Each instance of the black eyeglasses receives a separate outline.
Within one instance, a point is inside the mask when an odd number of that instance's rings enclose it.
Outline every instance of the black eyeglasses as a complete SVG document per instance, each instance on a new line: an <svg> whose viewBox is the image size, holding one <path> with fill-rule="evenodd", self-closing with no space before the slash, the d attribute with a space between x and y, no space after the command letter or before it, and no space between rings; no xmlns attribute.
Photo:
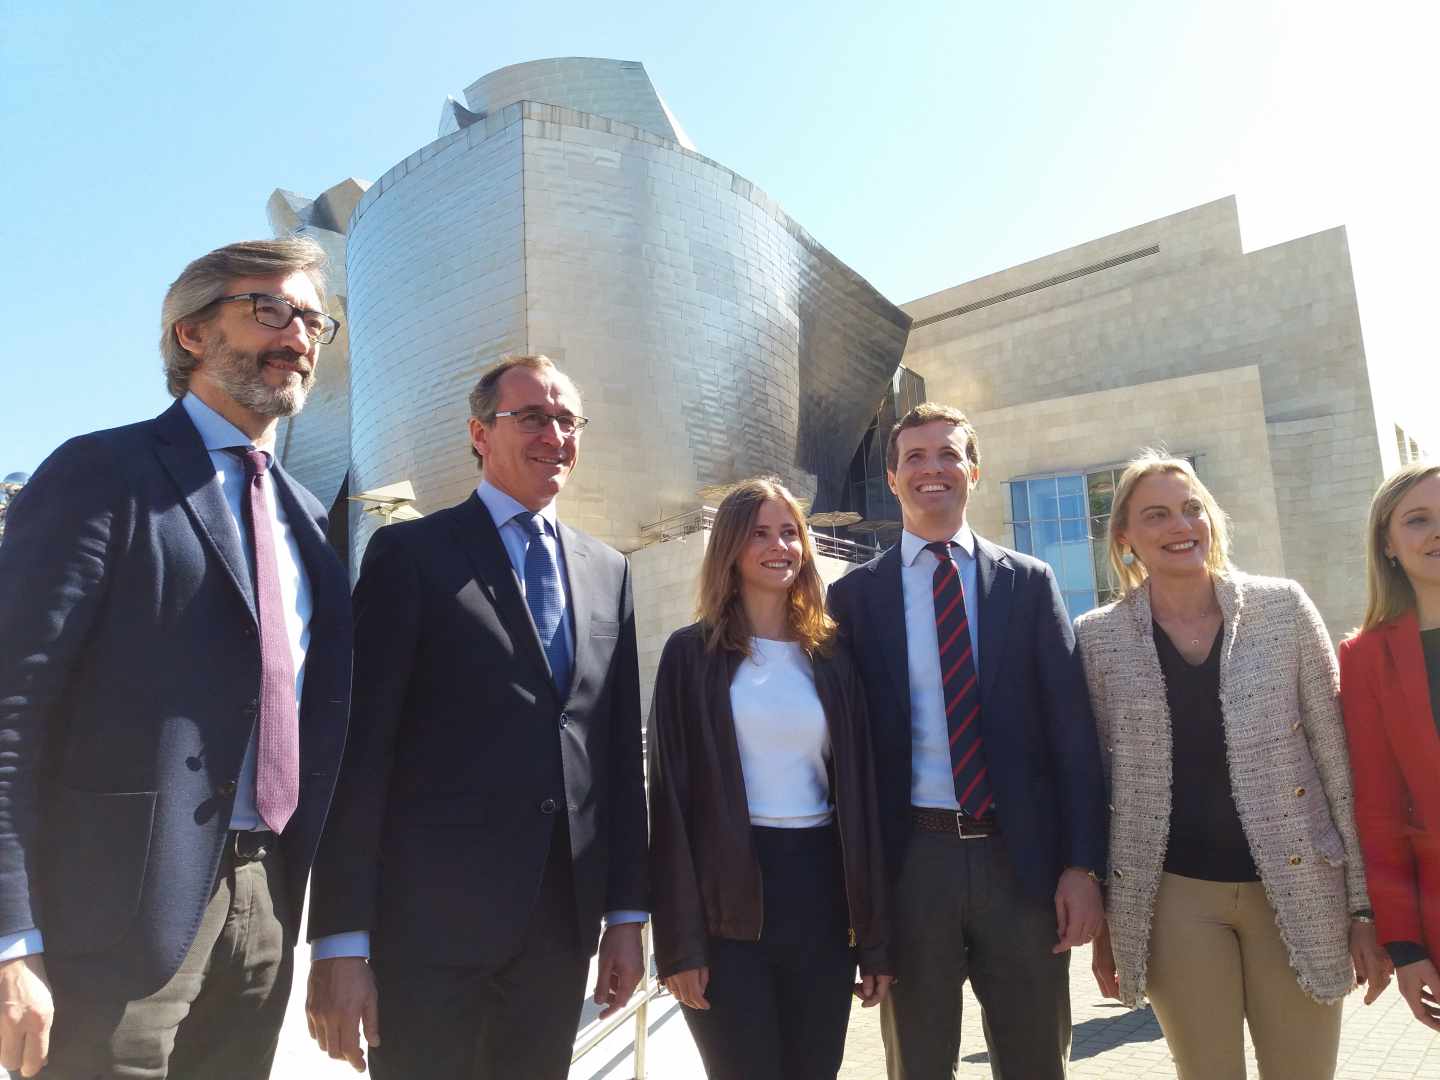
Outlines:
<svg viewBox="0 0 1440 1080"><path fill-rule="evenodd" d="M332 343L341 325L332 317L320 311L298 308L282 298L258 292L250 292L217 298L211 305L243 300L251 300L253 307L253 316L258 323L269 328L286 329L298 315L309 339L320 344Z"/></svg>
<svg viewBox="0 0 1440 1080"><path fill-rule="evenodd" d="M495 418L512 417L521 431L530 434L536 434L548 428L552 423L556 425L562 434L567 436L578 433L590 422L589 418L569 413L550 413L538 408L528 408L519 410L496 411Z"/></svg>

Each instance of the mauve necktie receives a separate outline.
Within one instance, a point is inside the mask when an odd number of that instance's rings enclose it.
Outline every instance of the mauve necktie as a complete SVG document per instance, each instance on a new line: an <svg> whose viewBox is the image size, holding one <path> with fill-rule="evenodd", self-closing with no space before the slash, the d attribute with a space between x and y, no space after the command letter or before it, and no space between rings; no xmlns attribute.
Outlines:
<svg viewBox="0 0 1440 1080"><path fill-rule="evenodd" d="M955 791L961 812L977 818L985 817L993 802L988 779L980 729L980 698L970 630L964 604L964 592L958 569L951 555L949 542L933 542L925 546L935 554L938 561L933 577L933 596L945 708Z"/></svg>
<svg viewBox="0 0 1440 1080"><path fill-rule="evenodd" d="M529 537L524 567L526 599L550 666L556 687L563 695L568 687L570 672L570 658L563 631L564 601L558 565L556 542L540 514L521 513L515 518L526 531Z"/></svg>
<svg viewBox="0 0 1440 1080"><path fill-rule="evenodd" d="M231 448L245 463L247 495L244 506L254 557L255 592L261 653L261 680L259 700L256 775L256 808L265 826L280 834L299 803L299 738L294 666L279 580L274 538L263 479L270 465L267 453L251 448Z"/></svg>

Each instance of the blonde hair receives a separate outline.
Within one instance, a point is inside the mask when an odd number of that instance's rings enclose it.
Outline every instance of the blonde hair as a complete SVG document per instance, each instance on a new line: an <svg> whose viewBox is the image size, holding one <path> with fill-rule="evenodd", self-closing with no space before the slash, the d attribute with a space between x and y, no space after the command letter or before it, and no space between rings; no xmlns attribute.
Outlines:
<svg viewBox="0 0 1440 1080"><path fill-rule="evenodd" d="M1358 632L1368 631L1403 614L1416 606L1416 598L1413 586L1403 568L1391 562L1385 555L1386 537L1394 510L1409 490L1430 477L1440 475L1440 465L1432 462L1417 462L1404 467L1383 482L1372 499L1368 520L1366 548L1367 578L1367 604L1362 626Z"/></svg>
<svg viewBox="0 0 1440 1080"><path fill-rule="evenodd" d="M789 511L798 526L803 558L788 594L787 622L792 635L810 655L827 652L835 636L836 625L825 609L825 587L815 564L815 554L803 511L793 496L775 477L748 479L730 492L720 504L702 564L696 614L704 629L707 649L713 652L737 652L749 657L752 632L741 599L737 561L750 538L763 503L779 502Z"/></svg>
<svg viewBox="0 0 1440 1080"><path fill-rule="evenodd" d="M1108 528L1108 560L1113 584L1124 597L1142 584L1149 574L1137 557L1127 565L1122 559L1120 535L1128 528L1129 505L1139 483L1148 476L1160 473L1173 473L1184 477L1201 503L1210 524L1211 540L1205 566L1213 574L1223 573L1231 568L1229 556L1231 539L1229 518L1197 475L1190 462L1153 448L1144 448L1127 465L1116 485Z"/></svg>

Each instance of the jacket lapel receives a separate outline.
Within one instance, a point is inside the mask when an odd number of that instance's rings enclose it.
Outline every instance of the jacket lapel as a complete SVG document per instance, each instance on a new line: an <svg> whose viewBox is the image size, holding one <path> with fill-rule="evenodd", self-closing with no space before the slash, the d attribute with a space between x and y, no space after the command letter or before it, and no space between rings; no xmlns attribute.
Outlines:
<svg viewBox="0 0 1440 1080"><path fill-rule="evenodd" d="M1404 745L1409 745L1431 761L1430 775L1440 774L1440 736L1434 725L1426 668L1417 615L1412 610L1386 625L1384 638L1386 651L1395 672L1398 691L1405 705L1398 717L1398 725L1402 730L1395 732Z"/></svg>
<svg viewBox="0 0 1440 1080"><path fill-rule="evenodd" d="M489 599L517 650L546 677L546 682L553 687L553 677L530 612L521 592L520 584L500 536L497 524L477 495L473 495L456 508L455 526L457 543L465 550L476 573L476 580Z"/></svg>
<svg viewBox="0 0 1440 1080"><path fill-rule="evenodd" d="M874 613L876 626L882 628L879 633L881 649L894 686L896 698L907 718L910 713L910 695L908 653L901 568L900 544L896 542L870 569L869 589L872 595L865 609Z"/></svg>
<svg viewBox="0 0 1440 1080"><path fill-rule="evenodd" d="M589 660L590 641L589 628L594 599L587 586L593 576L588 571L587 565L589 557L586 538L563 524L557 522L557 531L568 602L572 619L574 647L571 662L570 685L559 693L561 698L568 700L578 686L584 662Z"/></svg>
<svg viewBox="0 0 1440 1080"><path fill-rule="evenodd" d="M216 478L214 466L197 431L178 401L155 420L156 456L177 485L186 509L203 541L213 552L253 617L255 613L254 591L240 535Z"/></svg>
<svg viewBox="0 0 1440 1080"><path fill-rule="evenodd" d="M994 685L1005 655L1004 643L1007 630L1014 583L1014 570L1003 550L975 535L978 588L980 592L978 608L980 625L980 698L982 706Z"/></svg>

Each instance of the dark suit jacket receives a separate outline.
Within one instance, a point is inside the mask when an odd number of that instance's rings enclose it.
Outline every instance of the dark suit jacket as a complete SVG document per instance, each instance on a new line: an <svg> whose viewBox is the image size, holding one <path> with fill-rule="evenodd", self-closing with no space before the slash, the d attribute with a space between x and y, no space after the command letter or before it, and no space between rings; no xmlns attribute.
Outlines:
<svg viewBox="0 0 1440 1080"><path fill-rule="evenodd" d="M1431 958L1440 960L1440 736L1436 730L1418 621L1413 611L1340 644L1341 696L1354 781L1355 813L1380 942L1408 941L1424 944Z"/></svg>
<svg viewBox="0 0 1440 1080"><path fill-rule="evenodd" d="M979 604L981 724L984 750L1005 846L1024 891L1038 899L1051 898L1063 868L1077 865L1104 875L1107 837L1103 781L1093 718L1073 631L1052 572L1045 563L976 537ZM899 544L830 586L829 605L850 643L864 680L870 715L887 864L893 877L902 869L911 828L909 811L912 775L910 690Z"/></svg>
<svg viewBox="0 0 1440 1080"><path fill-rule="evenodd" d="M13 503L0 556L0 740L8 759L0 773L0 934L40 927L48 954L96 956L126 996L145 996L170 979L189 947L213 888L234 801L235 783L258 712L261 653L246 555L200 438L179 402L155 420L72 439L45 461ZM299 544L315 599L300 714L301 782L299 805L282 838L291 902L290 927L298 927L305 884L343 750L350 680L350 614L344 570L324 539L325 511L313 497L276 466L273 482Z"/></svg>
<svg viewBox="0 0 1440 1080"><path fill-rule="evenodd" d="M349 747L312 883L310 937L362 930L374 932L376 949L422 963L496 967L517 952L541 881L557 813L568 813L579 943L593 952L603 911L648 908L646 836L636 644L628 561L609 547L562 524L558 530L567 570L575 646L571 687L562 701L496 525L477 495L420 520L384 526L369 542L355 592L357 681Z"/></svg>

